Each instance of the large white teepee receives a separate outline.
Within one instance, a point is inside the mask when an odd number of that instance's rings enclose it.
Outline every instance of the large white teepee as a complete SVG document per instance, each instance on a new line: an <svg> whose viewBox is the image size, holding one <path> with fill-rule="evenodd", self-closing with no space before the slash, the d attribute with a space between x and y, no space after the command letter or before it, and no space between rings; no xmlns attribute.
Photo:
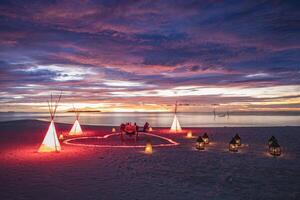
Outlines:
<svg viewBox="0 0 300 200"><path fill-rule="evenodd" d="M181 132L182 130L182 129L179 122L176 114L177 112L177 103L176 101L175 108L174 117L173 122L171 127L170 132Z"/></svg>
<svg viewBox="0 0 300 200"><path fill-rule="evenodd" d="M47 132L41 145L38 150L38 152L57 152L61 151L61 147L58 139L54 123L54 119L58 104L61 98L61 93L58 100L53 104L52 99L52 93L51 95L51 102L48 101L49 112L51 117L51 122Z"/></svg>
<svg viewBox="0 0 300 200"><path fill-rule="evenodd" d="M79 113L74 107L74 112L76 115L76 119L69 133L69 135L79 135L83 134L79 121Z"/></svg>

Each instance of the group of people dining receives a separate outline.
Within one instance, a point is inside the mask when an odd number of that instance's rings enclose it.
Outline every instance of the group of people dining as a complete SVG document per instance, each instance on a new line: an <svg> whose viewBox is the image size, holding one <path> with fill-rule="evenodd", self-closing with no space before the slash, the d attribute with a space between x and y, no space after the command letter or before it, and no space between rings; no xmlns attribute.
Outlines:
<svg viewBox="0 0 300 200"><path fill-rule="evenodd" d="M150 125L147 121L144 125L142 130L140 130L140 128L137 124L137 123L132 124L131 122L126 122L128 123L122 123L120 126L120 131L121 133L125 133L130 135L139 134L137 133L141 131L144 132L148 132L150 127Z"/></svg>

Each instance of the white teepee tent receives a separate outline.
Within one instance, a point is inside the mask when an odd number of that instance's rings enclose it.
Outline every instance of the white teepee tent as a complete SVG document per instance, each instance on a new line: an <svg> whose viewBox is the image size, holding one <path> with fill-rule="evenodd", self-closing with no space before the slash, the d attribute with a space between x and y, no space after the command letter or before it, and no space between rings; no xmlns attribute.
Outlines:
<svg viewBox="0 0 300 200"><path fill-rule="evenodd" d="M179 122L176 114L177 112L177 103L176 101L175 108L174 117L173 122L171 127L170 132L176 132L174 133L178 132L181 132L182 130L182 129Z"/></svg>
<svg viewBox="0 0 300 200"><path fill-rule="evenodd" d="M51 118L51 122L47 132L41 145L38 150L38 152L57 152L61 151L61 147L58 139L54 123L54 119L58 104L61 98L61 93L58 99L54 104L52 101L52 93L51 95L51 99L50 103L48 100L48 105L49 111Z"/></svg>
<svg viewBox="0 0 300 200"><path fill-rule="evenodd" d="M74 107L74 112L76 115L76 119L69 133L69 135L81 135L83 134L79 121L79 113Z"/></svg>
<svg viewBox="0 0 300 200"><path fill-rule="evenodd" d="M172 125L170 131L173 132L181 132L182 130L182 129L179 122L177 117L175 113Z"/></svg>

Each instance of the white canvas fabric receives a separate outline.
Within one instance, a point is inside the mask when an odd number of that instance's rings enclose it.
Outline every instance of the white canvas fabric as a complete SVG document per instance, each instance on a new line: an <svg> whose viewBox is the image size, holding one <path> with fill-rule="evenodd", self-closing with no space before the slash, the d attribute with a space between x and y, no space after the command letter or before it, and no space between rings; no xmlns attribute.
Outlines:
<svg viewBox="0 0 300 200"><path fill-rule="evenodd" d="M176 115L175 113L172 125L170 131L173 132L181 132L182 130L180 124Z"/></svg>
<svg viewBox="0 0 300 200"><path fill-rule="evenodd" d="M76 120L73 125L69 133L69 135L79 135L83 134L81 127L78 120Z"/></svg>
<svg viewBox="0 0 300 200"><path fill-rule="evenodd" d="M61 148L60 143L58 139L54 123L54 121L52 120L49 127L47 132L41 145L38 151L39 152L54 152L61 151Z"/></svg>

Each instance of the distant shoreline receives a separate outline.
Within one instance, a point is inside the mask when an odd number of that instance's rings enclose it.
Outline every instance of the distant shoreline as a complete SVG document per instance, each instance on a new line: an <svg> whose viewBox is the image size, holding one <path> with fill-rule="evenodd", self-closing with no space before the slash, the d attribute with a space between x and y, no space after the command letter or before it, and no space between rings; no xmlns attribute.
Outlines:
<svg viewBox="0 0 300 200"><path fill-rule="evenodd" d="M268 116L272 115L277 116L300 116L300 111L252 111L245 111L241 112L235 111L231 111L233 112L229 112L229 115L255 115ZM84 111L80 110L82 111L77 111L75 112L84 113L98 113L107 114L122 113L147 114L155 113L155 114L159 113L163 114L167 114L171 113L172 114L173 112L125 112L115 112L95 111ZM15 111L17 112L12 111L2 112L0 110L0 114L40 114L47 114L48 112L21 112ZM191 114L198 115L196 114L203 115L213 115L213 112L180 112L180 110L177 114L177 115L184 114ZM68 113L72 113L76 111L58 111L57 114ZM217 114L216 115L225 113L228 111L219 111L215 113Z"/></svg>
<svg viewBox="0 0 300 200"><path fill-rule="evenodd" d="M80 111L76 110L77 111L70 110L72 111L67 111L65 112L72 113L76 112L79 113L99 113L102 111L82 111L78 110Z"/></svg>

